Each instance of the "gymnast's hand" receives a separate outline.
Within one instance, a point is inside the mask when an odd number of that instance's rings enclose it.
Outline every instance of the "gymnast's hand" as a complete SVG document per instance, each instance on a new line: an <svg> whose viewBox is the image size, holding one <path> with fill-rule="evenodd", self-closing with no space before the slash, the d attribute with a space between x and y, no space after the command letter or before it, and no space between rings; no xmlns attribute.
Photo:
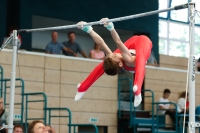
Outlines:
<svg viewBox="0 0 200 133"><path fill-rule="evenodd" d="M94 29L90 26L83 26L83 25L88 23L82 21L78 23L77 24L77 28L82 29L84 31L88 33L89 33Z"/></svg>
<svg viewBox="0 0 200 133"><path fill-rule="evenodd" d="M100 20L100 24L103 24L105 28L106 27L109 31L112 31L114 28L114 26L112 22L105 22L109 20L108 18L103 18Z"/></svg>

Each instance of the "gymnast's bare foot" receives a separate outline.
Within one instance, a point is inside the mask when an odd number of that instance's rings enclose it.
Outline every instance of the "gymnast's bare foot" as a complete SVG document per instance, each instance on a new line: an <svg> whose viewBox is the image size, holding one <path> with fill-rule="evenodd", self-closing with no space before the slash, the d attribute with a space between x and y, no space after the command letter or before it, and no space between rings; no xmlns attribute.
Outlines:
<svg viewBox="0 0 200 133"><path fill-rule="evenodd" d="M76 96L75 97L75 101L77 101L81 99L85 93L86 92L77 92ZM77 90L79 88L81 84L79 83L77 86Z"/></svg>
<svg viewBox="0 0 200 133"><path fill-rule="evenodd" d="M136 107L140 105L138 104L140 104L142 100L141 93L139 95L135 95L134 102L134 106ZM137 85L134 85L133 90L133 92L136 92L137 90Z"/></svg>

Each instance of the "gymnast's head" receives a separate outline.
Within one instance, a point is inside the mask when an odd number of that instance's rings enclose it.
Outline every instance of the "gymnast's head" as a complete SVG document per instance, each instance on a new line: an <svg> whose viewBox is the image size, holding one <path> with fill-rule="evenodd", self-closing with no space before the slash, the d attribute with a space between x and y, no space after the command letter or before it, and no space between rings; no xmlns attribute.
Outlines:
<svg viewBox="0 0 200 133"><path fill-rule="evenodd" d="M108 55L105 57L103 67L106 74L113 76L117 75L122 67L123 67L122 57L121 54L117 53L113 53L109 55Z"/></svg>

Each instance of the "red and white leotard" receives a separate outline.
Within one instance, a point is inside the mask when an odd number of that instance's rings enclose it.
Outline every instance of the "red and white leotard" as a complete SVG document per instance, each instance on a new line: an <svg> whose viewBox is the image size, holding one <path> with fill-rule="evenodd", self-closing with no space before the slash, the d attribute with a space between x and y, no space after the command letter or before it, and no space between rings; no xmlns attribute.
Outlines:
<svg viewBox="0 0 200 133"><path fill-rule="evenodd" d="M133 50L135 51L136 56L135 67L131 67L127 66L124 62L123 66L125 70L130 71L135 71L135 77L133 82L134 82L133 86L137 86L137 91L134 92L136 96L137 95L141 94L141 89L144 78L145 72L145 65L150 55L152 47L152 43L150 39L147 37L143 35L139 36L134 36L127 40L124 44L130 51ZM86 92L91 85L102 75L104 74L103 63L102 61L101 63L94 68L94 69L84 81L79 84L78 89L78 93ZM119 49L117 49L113 52L116 53L121 53Z"/></svg>

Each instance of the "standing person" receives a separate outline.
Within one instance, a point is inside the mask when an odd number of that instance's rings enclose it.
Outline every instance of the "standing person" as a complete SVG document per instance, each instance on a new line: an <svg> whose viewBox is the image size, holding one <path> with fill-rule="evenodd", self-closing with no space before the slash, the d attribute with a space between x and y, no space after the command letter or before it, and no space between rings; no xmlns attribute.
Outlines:
<svg viewBox="0 0 200 133"><path fill-rule="evenodd" d="M90 58L94 59L103 60L105 58L105 54L101 49L100 45L96 43L94 45L94 49L90 51Z"/></svg>
<svg viewBox="0 0 200 133"><path fill-rule="evenodd" d="M61 53L62 48L63 50L72 54L75 56L77 56L76 53L75 53L70 49L66 47L61 43L60 43L56 40L58 40L58 33L55 31L54 30L51 34L51 38L52 38L51 42L49 42L46 46L46 53L49 54L55 54L60 55Z"/></svg>
<svg viewBox="0 0 200 133"><path fill-rule="evenodd" d="M85 54L80 45L76 42L75 41L76 37L75 32L72 32L72 31L68 33L68 39L70 40L63 42L63 44L64 46L70 49L75 53L78 54L76 53L80 53L83 57L87 58L86 54ZM67 56L73 56L75 55L71 53L63 50L63 54Z"/></svg>

